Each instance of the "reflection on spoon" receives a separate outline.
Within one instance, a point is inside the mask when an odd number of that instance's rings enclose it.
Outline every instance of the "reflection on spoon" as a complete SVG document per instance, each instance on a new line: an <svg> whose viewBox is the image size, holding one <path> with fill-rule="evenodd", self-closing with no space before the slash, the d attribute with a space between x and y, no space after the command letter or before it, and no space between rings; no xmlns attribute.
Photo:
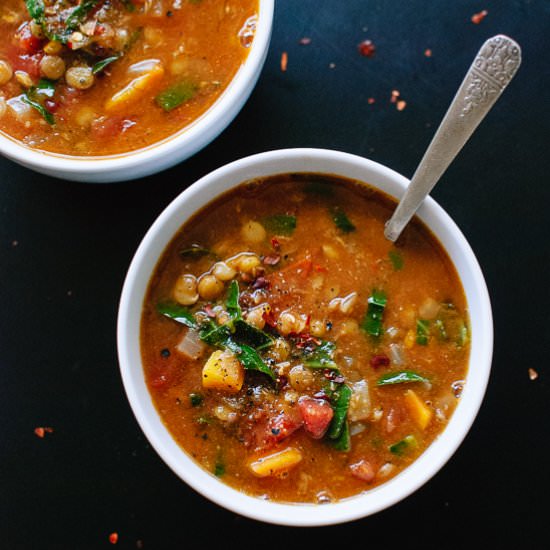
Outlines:
<svg viewBox="0 0 550 550"><path fill-rule="evenodd" d="M521 49L515 41L504 35L498 35L486 40L476 56L449 108L390 220L386 224L384 235L390 241L395 242L422 202L426 195L430 192L444 172L493 105L516 73L521 61Z"/></svg>

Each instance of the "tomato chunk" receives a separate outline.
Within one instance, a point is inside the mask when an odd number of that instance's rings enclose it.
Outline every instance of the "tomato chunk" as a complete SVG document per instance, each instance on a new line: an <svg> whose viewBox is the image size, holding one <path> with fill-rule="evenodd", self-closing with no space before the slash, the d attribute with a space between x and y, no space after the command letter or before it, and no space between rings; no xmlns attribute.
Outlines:
<svg viewBox="0 0 550 550"><path fill-rule="evenodd" d="M372 482L376 475L373 467L369 461L363 459L349 466L353 476L359 479L368 483Z"/></svg>
<svg viewBox="0 0 550 550"><path fill-rule="evenodd" d="M298 405L303 419L305 431L314 439L319 439L323 437L327 430L330 424L334 414L333 409L327 401L307 396L301 396L298 401Z"/></svg>
<svg viewBox="0 0 550 550"><path fill-rule="evenodd" d="M29 22L26 22L19 28L17 36L20 49L27 54L32 54L36 53L41 50L43 45L45 41L42 39L37 37L32 34Z"/></svg>

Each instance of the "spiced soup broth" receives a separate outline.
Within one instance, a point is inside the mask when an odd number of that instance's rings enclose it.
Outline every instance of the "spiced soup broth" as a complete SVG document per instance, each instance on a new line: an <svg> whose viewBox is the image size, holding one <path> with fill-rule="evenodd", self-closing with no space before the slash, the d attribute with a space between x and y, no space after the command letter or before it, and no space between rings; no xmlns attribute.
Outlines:
<svg viewBox="0 0 550 550"><path fill-rule="evenodd" d="M157 143L183 129L205 113L227 87L247 57L254 34L259 6L257 0L1 0L0 9L0 131L34 148L70 155L109 155L129 152Z"/></svg>
<svg viewBox="0 0 550 550"><path fill-rule="evenodd" d="M141 324L141 348L146 379L153 400L168 430L187 453L224 482L249 494L285 502L323 502L341 499L365 491L393 477L415 460L445 427L459 399L468 366L469 346L468 313L464 293L453 264L434 236L415 218L395 245L383 237L384 224L395 207L391 199L370 187L345 179L312 174L290 174L246 183L211 203L183 226L161 257L149 284Z"/></svg>

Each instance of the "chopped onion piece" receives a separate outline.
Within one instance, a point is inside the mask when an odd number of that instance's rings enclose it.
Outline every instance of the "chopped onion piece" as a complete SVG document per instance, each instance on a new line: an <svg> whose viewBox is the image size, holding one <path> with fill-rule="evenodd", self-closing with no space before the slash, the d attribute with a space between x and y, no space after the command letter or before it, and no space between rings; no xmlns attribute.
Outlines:
<svg viewBox="0 0 550 550"><path fill-rule="evenodd" d="M195 330L189 329L181 340L176 347L176 350L187 357L194 360L200 358L203 353L206 346L200 339L199 333Z"/></svg>
<svg viewBox="0 0 550 550"><path fill-rule="evenodd" d="M403 346L400 344L393 343L389 345L390 357L392 363L397 366L400 366L404 364L404 353Z"/></svg>

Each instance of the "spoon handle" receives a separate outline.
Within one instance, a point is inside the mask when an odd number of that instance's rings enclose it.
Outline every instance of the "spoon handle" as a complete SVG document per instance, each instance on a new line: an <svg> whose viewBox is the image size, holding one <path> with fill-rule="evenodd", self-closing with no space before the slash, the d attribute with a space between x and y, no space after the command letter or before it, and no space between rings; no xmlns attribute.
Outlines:
<svg viewBox="0 0 550 550"><path fill-rule="evenodd" d="M425 196L430 192L444 172L504 90L515 74L521 62L521 50L518 44L507 36L497 35L487 40L477 54L439 127L414 174L403 197L386 225L384 233L388 240L395 242L422 202Z"/></svg>

